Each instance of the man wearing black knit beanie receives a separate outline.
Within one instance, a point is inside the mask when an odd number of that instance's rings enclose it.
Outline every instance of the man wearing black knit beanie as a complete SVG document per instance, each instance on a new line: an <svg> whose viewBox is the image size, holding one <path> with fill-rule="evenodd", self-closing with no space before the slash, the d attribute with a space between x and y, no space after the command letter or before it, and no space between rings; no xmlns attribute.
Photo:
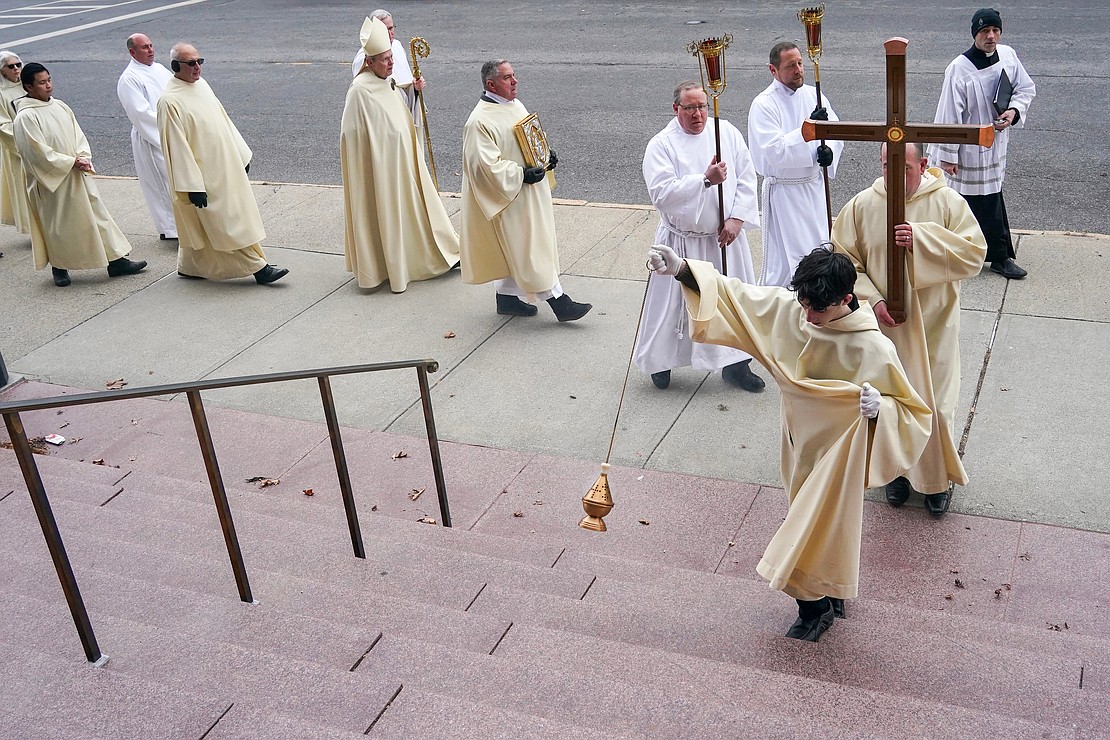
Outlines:
<svg viewBox="0 0 1110 740"><path fill-rule="evenodd" d="M1005 175L1009 132L1011 128L1024 126L1028 108L1036 93L1035 85L1012 48L998 43L1002 33L1002 20L999 12L991 7L975 11L971 25L974 44L949 64L935 118L935 123L993 125L996 131L994 147L983 148L976 145L932 144L928 158L937 163L947 174L950 186L967 200L986 238L989 269L1008 279L1022 279L1028 274L1017 263L1002 192Z"/></svg>

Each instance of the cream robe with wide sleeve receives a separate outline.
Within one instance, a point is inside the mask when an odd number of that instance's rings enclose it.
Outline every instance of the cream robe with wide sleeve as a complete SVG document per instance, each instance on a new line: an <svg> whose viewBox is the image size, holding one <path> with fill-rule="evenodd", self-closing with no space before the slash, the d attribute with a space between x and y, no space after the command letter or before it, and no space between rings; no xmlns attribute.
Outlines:
<svg viewBox="0 0 1110 740"><path fill-rule="evenodd" d="M390 79L380 79L368 70L357 75L348 91L342 118L340 141L344 194L346 270L355 273L360 287L372 288L389 279L392 292L403 292L410 280L419 281L445 273L460 260L458 238L419 149L415 128L402 99L391 88Z"/></svg>
<svg viewBox="0 0 1110 740"><path fill-rule="evenodd" d="M157 107L159 132L173 199L173 209L179 236L179 271L213 280L247 276L264 267L266 263L260 244L266 233L244 168L251 161L252 153L205 79L190 84L175 77L169 81ZM188 197L189 192L207 192L208 206L202 209L193 206Z"/></svg>
<svg viewBox="0 0 1110 740"><path fill-rule="evenodd" d="M910 385L892 343L879 331L873 312L866 303L847 316L820 328L809 323L791 291L777 287L752 286L720 275L709 263L688 260L701 294L684 287L694 340L740 348L765 366L780 386L782 426L781 473L790 501L785 520L769 544L756 570L775 588L801 599L856 597L858 589L863 497L865 488L889 480L915 463L928 438L931 414L926 404ZM860 416L859 398L863 382L868 382L882 394L879 415L873 422Z"/></svg>
<svg viewBox="0 0 1110 740"><path fill-rule="evenodd" d="M514 134L514 125L528 115L528 110L518 100L503 105L480 100L465 125L462 155L462 231L460 240L463 281L472 285L510 277L528 294L550 290L558 282L559 264L549 179L532 185L523 184L524 156Z"/></svg>
<svg viewBox="0 0 1110 740"><path fill-rule="evenodd" d="M0 223L15 226L21 234L29 234L31 227L26 183L21 160L15 146L13 123L15 114L11 102L26 95L20 82L10 82L5 78L0 77Z"/></svg>
<svg viewBox="0 0 1110 740"><path fill-rule="evenodd" d="M108 262L127 255L132 248L101 201L95 181L91 175L72 168L77 157L91 158L90 146L71 109L56 97L45 102L29 98L21 101L13 124L15 144L22 160L27 179L33 253L36 269L43 269L47 264L60 269L90 269L107 267Z"/></svg>
<svg viewBox="0 0 1110 740"><path fill-rule="evenodd" d="M908 287L905 324L892 328L880 324L881 331L893 341L912 384L934 412L932 436L917 465L906 473L915 491L931 494L946 491L950 481L965 485L968 477L958 454L956 416L960 385L960 282L980 273L987 248L981 230L965 199L946 185L940 169L930 168L905 206L905 219L913 228L913 252L906 257ZM835 221L832 236L835 247L852 258L859 273L855 287L858 298L876 304L887 295L887 223L886 186L881 178L846 204Z"/></svg>

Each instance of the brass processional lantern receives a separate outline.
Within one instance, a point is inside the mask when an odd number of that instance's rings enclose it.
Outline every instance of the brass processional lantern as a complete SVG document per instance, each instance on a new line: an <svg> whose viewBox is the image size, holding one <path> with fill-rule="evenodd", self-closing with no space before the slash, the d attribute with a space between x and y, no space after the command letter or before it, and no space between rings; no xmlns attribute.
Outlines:
<svg viewBox="0 0 1110 740"><path fill-rule="evenodd" d="M722 36L708 38L688 44L686 49L699 59L699 76L702 85L713 102L713 110L716 152L716 161L721 162L721 142L719 126L719 98L726 86L726 68L724 50L731 44L732 36L726 33ZM723 192L723 184L719 184L717 188L718 192L719 218L719 229L723 228L725 219ZM721 274L727 274L727 262L725 246L722 246L721 257Z"/></svg>
<svg viewBox="0 0 1110 740"><path fill-rule="evenodd" d="M822 53L822 24L825 8L824 4L814 7L804 8L798 11L797 17L803 24L805 29L807 53L814 68L814 80L817 100L816 107L821 108L823 101L821 90L819 63ZM825 194L827 219L831 240L832 217L830 183L827 165L821 167ZM825 145L825 140L821 139L820 144Z"/></svg>

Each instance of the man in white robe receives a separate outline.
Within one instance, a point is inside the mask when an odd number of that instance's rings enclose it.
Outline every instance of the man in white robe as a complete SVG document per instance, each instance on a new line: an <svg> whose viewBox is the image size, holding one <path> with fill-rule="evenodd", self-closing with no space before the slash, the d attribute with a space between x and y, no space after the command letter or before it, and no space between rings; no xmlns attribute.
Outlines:
<svg viewBox="0 0 1110 740"><path fill-rule="evenodd" d="M411 116L419 134L422 130L422 121L417 94L424 89L426 82L423 76L414 79L404 44L395 37L395 25L392 15L384 9L376 9L368 17L378 19L385 25L393 55L393 67L391 75L396 84L396 91L400 93ZM359 48L352 61L352 73L355 77L362 71L367 56L364 48Z"/></svg>
<svg viewBox="0 0 1110 740"><path fill-rule="evenodd" d="M537 309L532 303L536 298L547 301L559 322L579 320L592 308L592 304L575 302L563 290L559 280L559 266L549 172L558 164L553 150L547 166L528 166L513 127L530 113L516 97L517 78L508 60L491 60L482 65L483 95L465 123L462 156L462 232L460 236L462 278L467 284L495 283L497 314L512 316L535 316Z"/></svg>
<svg viewBox="0 0 1110 740"><path fill-rule="evenodd" d="M131 59L117 82L117 94L124 111L132 125L131 142L136 171L146 204L161 240L177 239L177 229L174 219L166 169L159 136L157 121L157 103L172 75L169 69L155 61L154 45L147 35L136 33L127 38L126 45Z"/></svg>
<svg viewBox="0 0 1110 740"><path fill-rule="evenodd" d="M62 288L71 284L69 270L106 268L110 277L135 274L143 270L148 263L127 259L131 246L100 200L95 182L89 144L71 109L63 102L52 97L52 80L49 71L42 64L30 63L21 70L21 80L28 97L19 100L13 126L15 144L22 160L27 182L33 256L37 270L51 264L54 285Z"/></svg>
<svg viewBox="0 0 1110 740"><path fill-rule="evenodd" d="M363 44L368 54L365 66L349 87L342 118L340 143L344 192L346 269L356 275L359 287L372 289L388 279L392 292L403 292L410 280L423 280L443 274L459 263L459 241L418 146L415 128L402 100L393 92L389 72L392 67L392 53L384 24L376 18L368 18L362 29Z"/></svg>
<svg viewBox="0 0 1110 740"><path fill-rule="evenodd" d="M26 183L21 160L15 146L13 126L15 112L12 102L26 95L20 80L20 75L23 64L20 58L13 51L0 51L0 223L13 226L22 234L29 234L31 229Z"/></svg>
<svg viewBox="0 0 1110 740"><path fill-rule="evenodd" d="M269 284L285 276L289 270L268 265L260 243L266 233L247 177L252 153L207 82L201 79L202 58L193 46L179 42L170 52L173 75L157 105L159 136L166 162L175 219L179 231L178 274L182 278L221 280L253 275L258 284Z"/></svg>
<svg viewBox="0 0 1110 740"><path fill-rule="evenodd" d="M924 495L926 508L933 516L941 516L949 507L951 483L966 485L967 475L959 456L956 417L960 385L960 284L980 272L986 250L985 240L970 208L961 196L946 185L941 171L929 168L917 145L906 143L905 223L895 227L896 247L906 250L906 322L896 325L886 308L888 251L887 198L886 177L899 175L886 172L886 146L881 147L882 177L847 203L834 222L832 238L836 249L850 256L859 274L855 286L856 296L871 303L883 333L893 341L911 383L933 412L930 442L914 466L888 484L885 495L892 505L901 506L913 489Z"/></svg>
<svg viewBox="0 0 1110 740"><path fill-rule="evenodd" d="M844 616L844 600L857 597L864 493L868 486L888 479L915 462L928 438L931 411L910 384L891 341L882 335L870 306L851 293L856 274L849 259L819 248L799 262L790 290L774 286L754 286L719 274L710 263L684 260L664 244L649 250L649 267L659 275L674 275L684 288L694 341L743 348L766 367L781 389L781 473L790 504L784 520L756 568L772 587L796 599L799 614L786 636L816 642L837 616Z"/></svg>
<svg viewBox="0 0 1110 740"><path fill-rule="evenodd" d="M844 143L837 141L822 144L818 141L803 141L800 125L808 118L816 120L839 120L825 96L818 102L815 87L804 84L804 67L801 52L794 42L779 42L771 48L768 67L773 81L753 101L748 114L748 141L755 169L762 177L762 236L763 256L760 285L788 286L798 262L813 249L829 241L828 213L821 165L827 165L830 178L834 178Z"/></svg>
<svg viewBox="0 0 1110 740"><path fill-rule="evenodd" d="M714 121L709 120L706 93L698 82L682 82L675 88L672 106L675 118L647 144L643 163L643 173L651 201L661 216L655 241L670 246L682 257L710 262L720 270L722 248L726 250L729 276L755 284L755 276L745 231L759 227L755 171L741 132L726 120L720 120L721 161L716 161ZM750 392L760 392L766 384L750 370L751 355L730 347L694 343L687 330L682 291L677 282L650 275L645 306L633 357L636 366L650 377L659 390L669 387L672 369L689 366L702 371L721 371L725 380ZM725 214L722 227L717 186L723 186Z"/></svg>
<svg viewBox="0 0 1110 740"><path fill-rule="evenodd" d="M948 176L949 184L967 200L986 238L989 269L1008 279L1023 279L1028 273L1015 262L1016 252L1013 246L1003 194L1010 129L1025 126L1028 108L1036 94L1035 85L1012 48L998 43L1002 33L1002 22L998 11L986 7L975 12L972 22L973 45L948 65L935 117L935 123L991 125L996 129L993 147L985 148L975 145L933 144L927 152ZM1003 72L1012 86L1012 95L1005 107L995 104Z"/></svg>

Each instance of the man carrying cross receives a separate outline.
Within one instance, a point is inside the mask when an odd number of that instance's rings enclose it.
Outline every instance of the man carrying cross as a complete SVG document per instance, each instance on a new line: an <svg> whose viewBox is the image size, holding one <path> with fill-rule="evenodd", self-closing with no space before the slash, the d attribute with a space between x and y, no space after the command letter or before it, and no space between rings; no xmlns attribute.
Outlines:
<svg viewBox="0 0 1110 740"><path fill-rule="evenodd" d="M905 321L894 321L887 309L887 226L885 217L890 179L902 176L888 168L886 143L881 146L882 177L847 203L835 221L831 238L836 249L850 256L858 273L854 294L871 304L883 333L891 339L913 387L933 410L931 437L917 464L886 486L887 501L898 507L906 501L912 488L925 495L926 508L936 517L948 510L950 481L966 486L967 476L958 454L955 418L960 386L960 357L958 337L960 321L960 282L980 272L987 246L971 209L957 192L946 186L942 171L928 166L917 144L905 143L905 222L894 227L897 247L905 252L906 278L909 284Z"/></svg>

